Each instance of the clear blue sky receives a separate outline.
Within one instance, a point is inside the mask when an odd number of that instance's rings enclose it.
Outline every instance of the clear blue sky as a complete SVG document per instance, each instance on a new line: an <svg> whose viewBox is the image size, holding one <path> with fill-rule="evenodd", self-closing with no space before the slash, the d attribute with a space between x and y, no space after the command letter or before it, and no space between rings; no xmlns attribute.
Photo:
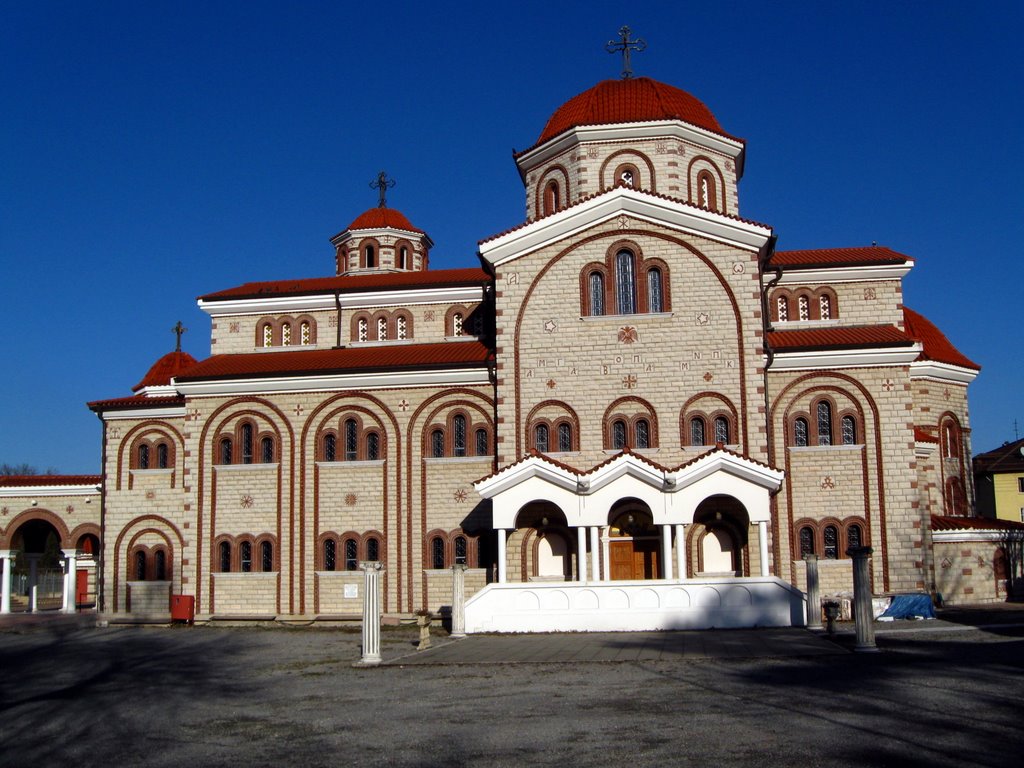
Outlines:
<svg viewBox="0 0 1024 768"><path fill-rule="evenodd" d="M0 385L0 461L88 474L100 470L100 424L84 402L127 395L157 357L173 348L171 328L179 318L189 329L183 347L199 359L209 354L209 323L194 297L251 280L331 275L334 255L327 240L377 199L367 184L382 167L398 180L388 199L435 239L432 268L476 265L476 241L522 222L525 200L510 151L532 145L552 111L576 93L619 73L619 61L602 47L625 22L649 44L634 60L635 71L689 90L709 106L727 132L748 140L740 214L774 226L781 249L884 244L918 259L905 284L905 303L932 319L984 372L970 388L974 451L981 452L1014 438L1014 419L1024 428L1024 365L1016 314L1023 288L1024 58L1021 53L1024 6L1018 2L513 3L9 2L0 7L0 234L5 330Z"/></svg>

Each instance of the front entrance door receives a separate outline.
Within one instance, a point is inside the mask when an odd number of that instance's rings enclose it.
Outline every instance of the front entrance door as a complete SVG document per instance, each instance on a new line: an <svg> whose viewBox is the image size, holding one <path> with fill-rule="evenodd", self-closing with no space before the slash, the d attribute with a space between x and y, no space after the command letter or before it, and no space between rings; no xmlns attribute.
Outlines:
<svg viewBox="0 0 1024 768"><path fill-rule="evenodd" d="M658 541L654 539L633 539L629 540L613 540L609 542L609 553L610 575L611 580L634 580L655 579L659 578L658 555Z"/></svg>

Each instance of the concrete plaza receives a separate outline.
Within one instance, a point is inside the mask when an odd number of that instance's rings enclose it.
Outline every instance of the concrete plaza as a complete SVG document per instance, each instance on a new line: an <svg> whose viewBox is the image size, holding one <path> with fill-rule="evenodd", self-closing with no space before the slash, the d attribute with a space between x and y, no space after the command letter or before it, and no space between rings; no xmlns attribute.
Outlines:
<svg viewBox="0 0 1024 768"><path fill-rule="evenodd" d="M403 628L383 632L381 668L355 669L361 635L345 630L246 627L92 628L85 617L49 617L0 623L0 765L47 764L162 766L383 764L409 766L513 765L1019 765L1024 742L1020 724L1024 689L1024 614L1009 611L949 614L946 621L878 625L881 654L851 654L849 634L830 641L800 630L535 636L478 636L448 643L442 636L433 650L416 653L414 632Z"/></svg>

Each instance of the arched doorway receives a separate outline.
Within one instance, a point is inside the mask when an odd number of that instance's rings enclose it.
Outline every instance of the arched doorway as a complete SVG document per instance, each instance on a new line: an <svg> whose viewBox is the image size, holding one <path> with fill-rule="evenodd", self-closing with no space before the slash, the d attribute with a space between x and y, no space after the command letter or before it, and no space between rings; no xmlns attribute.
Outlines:
<svg viewBox="0 0 1024 768"><path fill-rule="evenodd" d="M564 513L554 504L544 501L535 501L524 506L516 516L516 529L511 531L507 540L507 554L509 581L564 581L572 579L574 563L572 540Z"/></svg>
<svg viewBox="0 0 1024 768"><path fill-rule="evenodd" d="M37 517L22 523L11 536L11 548L18 551L12 574L12 608L31 610L33 590L36 598L35 609L40 610L62 608L64 584L62 545L60 534L55 526L47 520Z"/></svg>
<svg viewBox="0 0 1024 768"><path fill-rule="evenodd" d="M637 499L625 499L615 504L609 514L609 576L611 580L634 580L657 579L660 575L658 530L653 523L653 518L648 506Z"/></svg>
<svg viewBox="0 0 1024 768"><path fill-rule="evenodd" d="M736 499L730 496L716 495L708 498L699 504L694 515L694 539L697 551L696 575L709 577L722 576L741 576L744 572L745 554L748 542L749 515L743 505Z"/></svg>

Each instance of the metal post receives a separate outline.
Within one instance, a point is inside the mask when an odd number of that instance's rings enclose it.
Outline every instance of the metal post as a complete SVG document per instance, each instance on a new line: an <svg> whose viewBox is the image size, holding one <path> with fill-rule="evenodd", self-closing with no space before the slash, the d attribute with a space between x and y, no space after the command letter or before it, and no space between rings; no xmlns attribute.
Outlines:
<svg viewBox="0 0 1024 768"><path fill-rule="evenodd" d="M362 620L362 656L360 664L366 666L378 665L381 661L380 648L380 575L384 565L378 561L366 561L359 564L364 573L363 615Z"/></svg>
<svg viewBox="0 0 1024 768"><path fill-rule="evenodd" d="M465 637L465 573L468 567L463 564L456 564L451 567L452 573L452 599L451 630L450 637L455 638Z"/></svg>
<svg viewBox="0 0 1024 768"><path fill-rule="evenodd" d="M869 570L869 559L874 550L870 547L850 547L846 552L853 560L854 592L854 616L856 632L856 642L854 650L861 652L878 652L874 635L874 622Z"/></svg>
<svg viewBox="0 0 1024 768"><path fill-rule="evenodd" d="M823 626L821 619L822 610L821 606L819 584L818 557L815 553L802 556L805 563L807 586L807 608L806 625L808 629L821 630Z"/></svg>

